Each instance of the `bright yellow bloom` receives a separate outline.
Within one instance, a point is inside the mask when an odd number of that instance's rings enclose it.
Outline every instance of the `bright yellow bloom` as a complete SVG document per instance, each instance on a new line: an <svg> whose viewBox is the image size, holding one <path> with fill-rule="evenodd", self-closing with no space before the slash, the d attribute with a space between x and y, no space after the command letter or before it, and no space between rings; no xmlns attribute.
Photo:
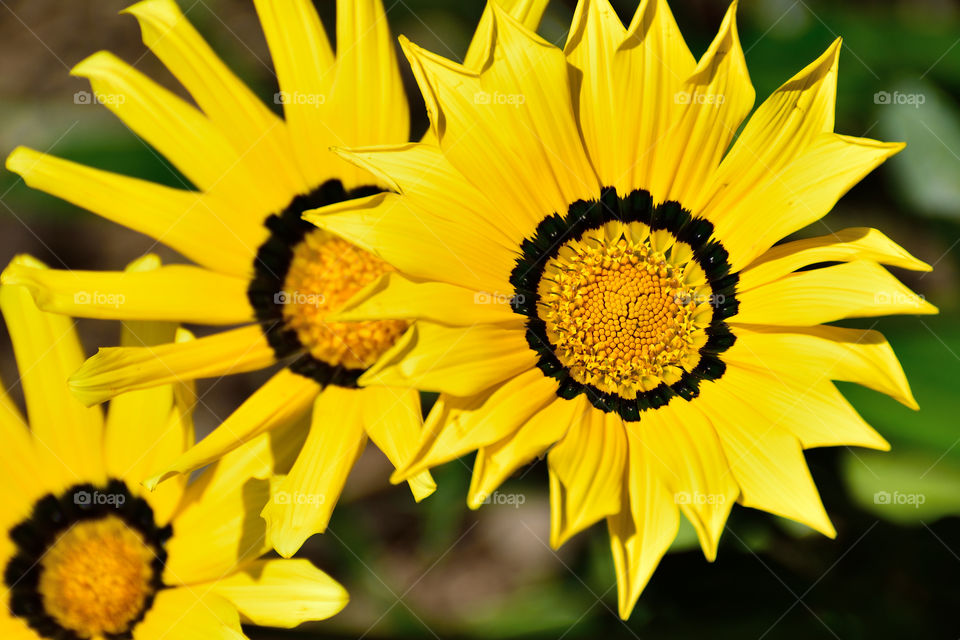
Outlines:
<svg viewBox="0 0 960 640"><path fill-rule="evenodd" d="M332 145L401 144L409 139L409 113L387 20L380 0L340 0L337 4L337 53L333 52L311 0L255 0L276 69L285 119L274 114L219 60L172 0L145 0L125 10L139 21L145 42L189 92L199 108L169 92L108 52L99 52L79 64L72 73L89 78L97 98L173 164L198 190L177 189L94 169L23 148L15 150L6 164L29 184L157 239L196 263L133 273L38 270L23 266L8 270L5 281L28 286L42 309L76 316L128 320L169 320L230 328L191 342L103 349L72 377L71 386L85 404L95 404L127 390L261 369L280 361L286 365L205 440L168 465L150 470L150 487L168 477L201 467L254 437L312 413L315 417L301 457L277 490L286 499L269 502L264 511L273 545L282 555L292 555L309 535L324 530L349 472L369 437L395 465L413 453L422 425L418 393L405 389L357 389L356 380L407 328L405 321L326 322L326 316L391 267L372 255L301 220L303 210L378 191L383 183L328 151ZM501 0L515 15L535 27L547 0ZM428 471L411 477L410 486L418 501L436 488ZM493 25L488 10L477 29L482 42ZM481 52L475 45L465 61L474 65Z"/></svg>
<svg viewBox="0 0 960 640"><path fill-rule="evenodd" d="M277 446L277 441L293 442L294 426L279 431L275 441L266 433L234 450L188 485L185 475L149 493L139 483L146 472L182 454L195 441L188 402L193 392L182 383L119 395L111 403L106 418L99 407L85 408L69 392L65 379L83 360L83 352L70 317L41 312L24 286L0 286L0 307L14 346L30 427L0 385L0 558L7 596L0 617L0 636L6 640L37 640L41 638L242 639L241 622L285 628L335 615L348 601L344 588L303 559L259 560L270 549L259 510L270 493L271 475L292 465L296 446ZM126 325L123 341L153 344L175 339L176 324L140 322ZM46 268L29 257L19 257L13 267ZM135 269L154 268L155 259L142 259Z"/></svg>
<svg viewBox="0 0 960 640"><path fill-rule="evenodd" d="M474 508L519 466L548 451L554 547L606 517L620 589L619 612L626 618L678 529L680 511L693 523L707 559L712 558L733 501L806 523L829 536L834 534L804 461L803 448L831 445L888 446L853 410L830 380L855 381L915 406L902 370L887 342L878 333L828 326L834 320L890 313L936 312L879 265L929 269L875 229L847 229L821 237L773 244L824 216L847 189L902 146L833 133L839 41L762 103L731 144L754 99L731 7L714 41L699 62L690 54L665 1L644 0L626 28L605 0L581 0L562 52L499 9L479 73L404 42L430 114L437 143L345 150L342 155L379 176L395 192L331 206L305 216L318 225L376 254L395 268L358 295L336 318L342 320L416 319L411 331L359 379L361 384L405 385L444 393L427 420L419 449L394 479L404 479L478 449L468 501Z"/></svg>

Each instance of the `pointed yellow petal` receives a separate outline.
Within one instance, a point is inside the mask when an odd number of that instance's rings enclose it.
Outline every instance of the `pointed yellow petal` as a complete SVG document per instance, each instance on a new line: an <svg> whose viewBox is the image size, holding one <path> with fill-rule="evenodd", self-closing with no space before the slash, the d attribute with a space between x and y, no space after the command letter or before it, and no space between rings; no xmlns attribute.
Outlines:
<svg viewBox="0 0 960 640"><path fill-rule="evenodd" d="M304 622L326 619L336 614L346 606L349 597L344 587L304 559L286 560L260 560L229 576L210 585L211 591L227 600L236 607L245 620L256 625L283 628L292 628Z"/></svg>
<svg viewBox="0 0 960 640"><path fill-rule="evenodd" d="M421 436L423 424L419 392L414 389L403 389L387 387L364 389L362 395L364 428L369 438L386 456L396 468L400 468L415 454L418 441ZM425 471L408 481L416 502L424 499L435 491L436 486L429 472Z"/></svg>
<svg viewBox="0 0 960 640"><path fill-rule="evenodd" d="M463 62L463 66L473 71L479 72L489 59L494 35L494 20L492 9L488 3L475 30ZM496 0L500 7L531 31L535 32L547 7L549 0Z"/></svg>
<svg viewBox="0 0 960 640"><path fill-rule="evenodd" d="M738 314L729 320L735 323L801 326L812 325L849 318L899 314L936 314L938 309L911 291L875 262L858 260L848 263L795 273L737 295L740 304Z"/></svg>
<svg viewBox="0 0 960 640"><path fill-rule="evenodd" d="M498 441L480 448L474 464L467 504L472 509L477 509L512 473L538 456L544 455L549 448L563 438L572 423L582 420L585 413L589 410L583 397L579 396L572 400L557 397L537 412L515 432Z"/></svg>
<svg viewBox="0 0 960 640"><path fill-rule="evenodd" d="M462 328L447 327L429 322L419 321L360 378L362 386L374 385L407 387L448 393L459 396L469 396L519 374L536 368L536 354L528 347L523 330L505 329L484 325L478 325Z"/></svg>
<svg viewBox="0 0 960 640"><path fill-rule="evenodd" d="M225 273L246 276L250 274L257 248L268 236L264 226L236 224L234 208L227 202L205 194L162 186L146 181L98 170L19 146L7 159L6 165L9 170L22 176L27 185L61 198L110 220L162 242L197 263ZM137 207L130 207L130 202L137 202Z"/></svg>
<svg viewBox="0 0 960 640"><path fill-rule="evenodd" d="M28 290L21 286L1 285L0 290L0 306L13 346L33 437L42 466L51 478L68 485L83 482L101 482L104 478L102 447L103 415L99 408L86 408L68 392L67 378L83 361L83 351L75 330L75 321L65 316L45 313L37 308ZM28 256L19 256L10 264L41 269L46 265Z"/></svg>
<svg viewBox="0 0 960 640"><path fill-rule="evenodd" d="M174 265L138 272L105 272L41 269L21 265L12 267L3 274L3 283L27 286L41 310L79 317L128 320L180 321L211 325L238 324L255 320L246 292L248 281L190 265Z"/></svg>
<svg viewBox="0 0 960 640"><path fill-rule="evenodd" d="M622 508L622 490L627 457L626 427L620 416L595 409L572 423L564 437L552 448L547 456L550 482L551 522L550 546L557 549L574 535L605 517L617 514Z"/></svg>
<svg viewBox="0 0 960 640"><path fill-rule="evenodd" d="M258 324L222 332L187 343L159 345L155 347L136 347L102 348L70 377L70 387L76 397L89 406L99 403L124 392L151 387L172 382L241 373L265 368L275 362L274 353Z"/></svg>
<svg viewBox="0 0 960 640"><path fill-rule="evenodd" d="M164 589L159 591L153 604L148 610L143 620L136 628L138 638L161 638L168 637L180 640L242 640L247 637L242 633L239 616L235 607L223 597L212 593L198 591L188 588Z"/></svg>
<svg viewBox="0 0 960 640"><path fill-rule="evenodd" d="M364 448L367 438L363 428L362 409L362 391L334 386L327 386L315 402L312 421L307 439L289 474L279 482L261 513L267 524L268 538L276 551L283 557L291 557L311 535L324 532L351 469Z"/></svg>

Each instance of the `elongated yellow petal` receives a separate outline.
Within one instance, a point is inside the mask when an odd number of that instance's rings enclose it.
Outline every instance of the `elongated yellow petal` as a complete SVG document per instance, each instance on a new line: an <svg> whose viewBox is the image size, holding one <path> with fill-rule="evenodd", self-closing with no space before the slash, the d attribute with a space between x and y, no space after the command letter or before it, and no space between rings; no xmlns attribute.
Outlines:
<svg viewBox="0 0 960 640"><path fill-rule="evenodd" d="M274 549L283 557L291 557L311 535L324 532L351 469L368 441L363 427L361 391L328 385L316 400L309 433L301 451L288 475L279 481L261 514L267 524L268 538Z"/></svg>
<svg viewBox="0 0 960 640"><path fill-rule="evenodd" d="M265 368L275 361L274 353L258 324L226 331L186 343L160 345L155 347L134 347L102 348L70 377L70 388L78 399L89 406L99 403L124 392L151 387L172 382L240 373Z"/></svg>
<svg viewBox="0 0 960 640"><path fill-rule="evenodd" d="M753 106L755 92L750 82L737 31L735 18L737 2L733 1L730 6L717 35L691 75L673 95L658 98L672 101L668 144L660 149L654 162L649 189L655 200L673 199L685 203L695 201L709 177L717 168L738 128Z"/></svg>
<svg viewBox="0 0 960 640"><path fill-rule="evenodd" d="M148 610L142 622L137 625L137 636L144 638L161 638L168 637L180 640L243 640L246 636L242 633L239 616L235 607L226 599L216 594L195 590L191 588L162 589L157 595L153 604Z"/></svg>
<svg viewBox="0 0 960 640"><path fill-rule="evenodd" d="M660 560L676 537L679 527L679 511L673 495L648 459L649 452L634 429L625 430L627 440L628 456L622 491L622 507L619 512L607 518L607 522L618 585L618 605L620 618L627 619Z"/></svg>
<svg viewBox="0 0 960 640"><path fill-rule="evenodd" d="M174 0L144 0L122 11L134 16L139 22L144 42L190 93L200 108L227 138L265 185L262 198L271 202L264 214L281 210L295 194L308 192L309 188L295 163L288 131L282 120L270 111L221 61L181 12Z"/></svg>
<svg viewBox="0 0 960 640"><path fill-rule="evenodd" d="M741 199L770 180L775 180L779 172L806 150L819 134L833 132L837 76L837 64L841 42L839 37L823 54L775 91L753 114L708 185L688 205L695 211L703 210L710 219L720 219Z"/></svg>
<svg viewBox="0 0 960 640"><path fill-rule="evenodd" d="M475 30L463 62L463 66L473 71L479 71L489 59L494 33L494 18L491 8L488 3ZM549 0L495 0L505 11L528 29L535 32L547 7Z"/></svg>
<svg viewBox="0 0 960 640"><path fill-rule="evenodd" d="M917 259L876 229L859 227L840 230L830 235L794 241L773 247L745 269L739 276L738 291L745 291L775 280L801 268L821 262L867 260L911 270L929 271L933 268Z"/></svg>
<svg viewBox="0 0 960 640"><path fill-rule="evenodd" d="M509 291L509 275L516 257L516 246L510 247L492 227L481 220L467 216L460 218L447 216L439 211L417 208L403 198L391 193L380 193L368 197L339 203L305 213L305 219L373 253L410 276L436 280L483 291Z"/></svg>
<svg viewBox="0 0 960 640"><path fill-rule="evenodd" d="M0 450L0 461L9 485L7 490L0 492L0 508L7 522L16 522L28 516L34 500L47 491L47 487L42 483L37 482L36 472L39 462L29 430L21 414L7 393L4 381L0 378L0 437L5 444ZM4 548L0 545L0 554Z"/></svg>
<svg viewBox="0 0 960 640"><path fill-rule="evenodd" d="M236 223L233 207L227 202L206 194L167 187L145 181L87 167L19 146L7 159L6 167L21 176L28 185L61 198L117 223L161 241L197 263L225 273L246 276L250 274L258 246L267 238L266 227Z"/></svg>
<svg viewBox="0 0 960 640"><path fill-rule="evenodd" d="M67 317L43 312L38 309L27 288L3 284L0 288L0 306L13 346L25 398L28 416L38 456L54 487L60 488L83 482L100 482L104 480L102 445L103 418L99 408L86 408L68 392L67 378L83 361L83 351L75 330L75 321ZM18 256L10 264L41 269L46 265L28 256Z"/></svg>
<svg viewBox="0 0 960 640"><path fill-rule="evenodd" d="M903 370L892 349L881 333L874 331L827 326L805 327L752 327L735 327L738 343L724 355L725 361L778 376L782 373L813 381L823 379L854 382L888 395L910 408L918 409Z"/></svg>
<svg viewBox="0 0 960 640"><path fill-rule="evenodd" d="M478 509L501 483L519 468L545 453L551 446L563 438L571 424L584 419L584 414L590 411L582 395L572 400L557 397L535 414L515 432L498 441L480 448L474 464L467 504L472 509Z"/></svg>
<svg viewBox="0 0 960 640"><path fill-rule="evenodd" d="M362 386L377 385L408 387L465 396L483 391L498 383L536 367L536 354L528 347L523 330L498 328L493 326L449 327L429 322L419 321L359 379Z"/></svg>
<svg viewBox="0 0 960 640"><path fill-rule="evenodd" d="M739 488L732 475L718 437L711 423L685 400L677 398L664 408L648 412L642 417L639 427L641 445L646 447L646 460L656 468L662 480L672 492L674 501L695 528L705 556L710 562L715 559L720 536L734 502L739 494Z"/></svg>
<svg viewBox="0 0 960 640"><path fill-rule="evenodd" d="M133 131L157 150L175 166L199 189L217 195L234 206L234 217L250 225L260 224L273 202L263 196L271 187L262 183L267 178L249 168L242 150L234 149L229 140L198 110L109 52L103 51L91 56L74 67L71 74L89 79L95 95L102 96L104 104L112 111Z"/></svg>
<svg viewBox="0 0 960 640"><path fill-rule="evenodd" d="M903 143L883 143L868 139L856 138L830 133L823 133L816 137L801 155L788 164L762 187L753 190L746 196L737 200L721 218L715 218L715 236L721 239L729 253L732 270L740 270L762 254L781 239L823 217L846 192L881 163L904 147Z"/></svg>
<svg viewBox="0 0 960 640"><path fill-rule="evenodd" d="M306 559L261 560L209 586L211 591L229 601L238 610L245 620L257 625L284 628L292 628L304 622L329 618L343 609L349 600L346 590L328 575L315 567ZM205 585L198 588L204 591Z"/></svg>
<svg viewBox="0 0 960 640"><path fill-rule="evenodd" d="M454 326L469 326L479 324L499 324L521 326L524 317L515 313L509 305L510 299L506 292L493 294L471 290L439 282L420 282L408 279L395 272L389 272L360 291L339 311L327 317L331 320L344 321L372 320L392 318L396 319L423 320Z"/></svg>
<svg viewBox="0 0 960 640"><path fill-rule="evenodd" d="M742 504L767 511L805 524L833 538L836 533L824 509L806 464L800 443L795 436L768 420L753 408L754 398L746 401L731 394L728 386L715 383L701 385L701 393L694 406L712 421L718 434L733 475L740 487Z"/></svg>
<svg viewBox="0 0 960 640"><path fill-rule="evenodd" d="M77 317L126 320L178 321L212 325L232 325L256 320L245 291L249 283L243 279L188 265L172 265L139 272L105 272L41 269L17 264L3 274L3 283L22 285L28 288L42 310Z"/></svg>
<svg viewBox="0 0 960 640"><path fill-rule="evenodd" d="M551 526L550 545L556 550L574 535L606 517L618 513L622 507L622 489L627 457L627 443L624 423L619 416L594 409L572 423L564 437L552 448L547 456L550 482Z"/></svg>
<svg viewBox="0 0 960 640"><path fill-rule="evenodd" d="M786 325L797 326L812 325L848 318L898 314L937 314L937 308L908 289L888 272L874 262L858 260L849 263L795 273L738 295L739 312L730 320L736 323Z"/></svg>
<svg viewBox="0 0 960 640"><path fill-rule="evenodd" d="M499 441L510 436L556 396L557 383L554 379L545 377L539 370L530 370L487 392L465 398L441 396L427 418L417 450L404 467L392 475L391 482L403 481L437 465L445 463L479 448Z"/></svg>
<svg viewBox="0 0 960 640"><path fill-rule="evenodd" d="M176 475L188 473L220 458L263 433L295 421L309 413L309 408L321 390L320 385L313 380L292 372L288 369L282 369L254 393L210 434L174 460L147 470L154 474L143 483L152 490L162 481Z"/></svg>
<svg viewBox="0 0 960 640"><path fill-rule="evenodd" d="M369 438L387 457L395 468L400 468L415 454L417 444L421 436L423 422L422 418L419 392L414 389L402 389L386 387L373 388L362 390L362 415L364 428ZM429 472L425 471L409 479L408 483L417 503L435 491L436 486Z"/></svg>

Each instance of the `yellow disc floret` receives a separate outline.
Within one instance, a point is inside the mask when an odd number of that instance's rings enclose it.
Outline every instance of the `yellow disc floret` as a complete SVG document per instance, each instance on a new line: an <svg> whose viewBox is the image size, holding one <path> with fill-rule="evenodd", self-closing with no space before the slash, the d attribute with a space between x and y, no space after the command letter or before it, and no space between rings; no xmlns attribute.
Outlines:
<svg viewBox="0 0 960 640"><path fill-rule="evenodd" d="M38 588L45 610L58 624L84 638L89 638L126 632L142 613L149 597L153 592L153 562L156 555L140 533L115 516L108 516L101 519L80 521L58 537L40 561L41 569Z"/></svg>
<svg viewBox="0 0 960 640"><path fill-rule="evenodd" d="M362 369L371 366L403 333L409 324L405 321L393 320L354 322L326 321L326 315L339 309L362 288L393 268L372 254L322 230L316 230L307 234L302 242L295 248L282 293L283 317L286 325L295 331L300 342L314 358L332 366L342 366L352 369Z"/></svg>
<svg viewBox="0 0 960 640"><path fill-rule="evenodd" d="M546 263L539 287L539 316L545 322L547 335L559 360L577 381L629 399L662 383L673 384L700 362L699 348L707 342L706 329L712 318L711 291L704 271L693 258L693 249L665 230L652 231L644 223L612 221L566 244Z"/></svg>

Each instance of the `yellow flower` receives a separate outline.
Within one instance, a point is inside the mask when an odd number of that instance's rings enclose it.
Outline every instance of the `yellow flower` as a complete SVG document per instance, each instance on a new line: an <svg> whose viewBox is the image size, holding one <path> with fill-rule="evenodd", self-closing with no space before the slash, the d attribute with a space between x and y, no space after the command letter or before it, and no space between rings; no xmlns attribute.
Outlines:
<svg viewBox="0 0 960 640"><path fill-rule="evenodd" d="M30 426L0 385L0 530L0 558L7 597L0 616L0 636L6 640L37 640L41 638L224 638L244 638L239 622L287 628L332 616L345 606L348 594L338 583L303 559L258 560L269 549L259 509L269 494L270 474L292 464L295 447L277 447L267 433L234 450L188 485L185 475L149 493L139 483L146 471L183 453L193 442L193 424L185 401L193 395L184 384L166 385L116 396L105 419L100 407L85 408L67 391L66 378L84 359L71 317L40 312L25 287L0 286L0 307L13 343ZM174 339L174 323L131 323L125 327L123 340L155 343ZM12 263L18 267L45 268L38 261L22 256ZM134 268L149 268L154 260L145 259ZM289 439L290 429L277 435Z"/></svg>
<svg viewBox="0 0 960 640"><path fill-rule="evenodd" d="M196 263L133 273L39 270L21 266L8 270L4 281L28 286L42 309L75 316L127 320L166 320L229 328L191 342L103 349L71 378L71 388L90 406L122 392L172 382L258 370L279 362L286 364L209 437L163 468L150 469L150 485L208 464L242 443L312 412L314 419L300 459L277 490L290 499L267 503L264 512L273 546L284 556L292 555L309 535L324 530L349 472L369 437L395 465L413 453L422 425L418 393L404 389L357 389L355 379L404 333L406 321L328 322L326 316L391 267L372 255L301 220L304 209L380 191L381 182L328 151L330 146L407 142L410 115L387 22L380 0L340 0L337 4L337 54L332 50L311 0L255 0L281 89L274 97L286 119L276 116L220 61L172 0L144 0L125 10L139 21L145 42L197 102L194 107L106 51L80 62L72 73L90 79L96 99L171 162L198 189L170 187L98 170L23 148L13 151L6 164L29 184L163 242ZM535 27L547 0L501 0L513 13ZM436 488L428 471L412 477L409 486L418 501ZM493 24L488 10L477 29L482 43ZM473 65L482 51L473 45L465 61Z"/></svg>
<svg viewBox="0 0 960 640"><path fill-rule="evenodd" d="M619 611L626 618L678 529L680 511L693 523L707 559L713 559L733 501L803 522L829 536L834 534L804 461L803 448L832 445L889 446L852 409L830 380L856 381L916 407L900 365L880 333L824 325L839 319L890 313L933 313L937 310L896 281L879 263L923 271L929 268L874 229L849 229L774 246L781 239L823 217L844 192L903 145L833 134L839 41L762 103L731 144L754 99L731 7L714 42L698 62L688 50L665 1L644 1L626 28L605 0L581 0L562 52L495 7L495 25L479 73L404 42L431 117L437 143L348 150L341 154L379 176L394 190L306 214L316 224L376 254L398 270L381 276L334 317L340 320L416 319L411 331L360 378L360 383L415 387L444 393L426 422L419 450L394 477L401 480L478 449L468 501L475 509L517 468L547 451L552 509L551 543L555 547L602 518L607 519L619 586Z"/></svg>

